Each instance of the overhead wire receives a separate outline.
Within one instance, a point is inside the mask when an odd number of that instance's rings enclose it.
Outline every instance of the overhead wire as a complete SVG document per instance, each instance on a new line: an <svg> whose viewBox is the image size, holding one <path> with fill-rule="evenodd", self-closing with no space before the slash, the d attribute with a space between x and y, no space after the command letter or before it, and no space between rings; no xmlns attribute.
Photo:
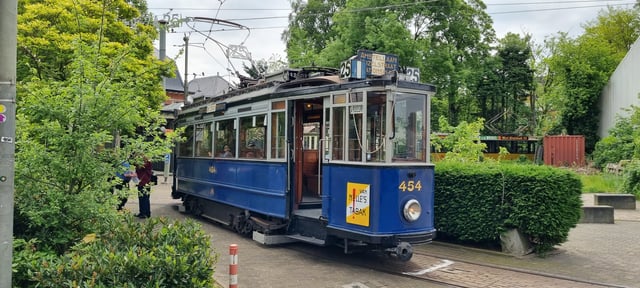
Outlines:
<svg viewBox="0 0 640 288"><path fill-rule="evenodd" d="M587 5L562 7L540 8L521 10L486 12L490 15L497 15L554 11L606 7L613 7L635 5L637 2L627 2L623 3L609 4ZM571 1L562 1L546 2L542 1L532 2L504 3L487 3L487 7L494 6L505 6L528 5L545 5L574 4L600 2L605 2L601 0L575 0ZM438 0L431 0L433 1L416 2L400 4L370 7L348 10L345 12L355 13L380 9L387 9L410 5L434 3ZM272 16L258 17L236 18L225 19L231 21L254 21L261 20L288 19L289 15L284 16ZM222 11L281 11L290 9L269 8L265 9L253 8L232 8L228 9L216 9ZM272 26L266 27L262 27L247 27L248 29L253 30L283 29L289 26ZM214 31L212 32L231 31L237 31L243 29L228 29L224 30L202 30L203 32ZM310 17L327 15L331 13L314 13L305 15ZM174 10L214 10L212 9L179 8L174 8ZM620 2L626 0L607 0L606 2ZM167 9L165 8L148 8L151 9Z"/></svg>
<svg viewBox="0 0 640 288"><path fill-rule="evenodd" d="M618 7L638 4L635 1L631 2L624 2L626 0L609 0L605 1L591 0L568 0L566 1L540 1L520 2L494 3L485 3L486 7L485 12L490 15L518 14L523 13L531 13L568 10L573 9L583 9L605 7ZM210 33L227 32L235 32L243 30L247 31L256 30L287 29L289 25L277 26L268 26L233 28L213 29L213 21L208 30L196 29L195 25L188 31L173 30L172 33L188 33L197 32L206 38L212 40L222 50L227 46L212 38ZM221 11L291 11L291 8L221 8L226 0L218 0L221 4L216 8L203 8L191 7L175 8L149 7L148 10L159 10L166 9L184 11L205 11L216 10L216 19ZM438 5L437 0L415 2L360 8L345 10L342 12L356 13L382 9L391 9L413 5L421 5L434 7ZM277 16L251 17L225 19L225 21L252 21L282 19L289 19L290 15ZM527 9L504 11L486 11L492 8L501 7L512 7L535 6L531 9ZM236 73L237 71L225 51L223 51L227 61L227 70L229 70L229 64ZM224 67L212 54L203 46L206 53L218 64ZM304 14L310 17L327 15L331 13ZM563 7L552 7L542 8L551 5L570 5ZM608 3L589 5L579 5L589 3L601 3L606 2ZM247 35L242 43L244 43L249 36ZM609 3L611 2L622 2L624 3Z"/></svg>

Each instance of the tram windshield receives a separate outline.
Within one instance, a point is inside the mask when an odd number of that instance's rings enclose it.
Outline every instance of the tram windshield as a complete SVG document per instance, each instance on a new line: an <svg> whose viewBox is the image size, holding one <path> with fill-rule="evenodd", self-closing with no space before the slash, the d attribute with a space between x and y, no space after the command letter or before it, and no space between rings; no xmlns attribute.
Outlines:
<svg viewBox="0 0 640 288"><path fill-rule="evenodd" d="M411 161L422 162L426 161L426 149L427 135L426 130L427 108L426 103L427 97L423 95L403 93L398 93L394 100L392 126L393 162L406 161Z"/></svg>

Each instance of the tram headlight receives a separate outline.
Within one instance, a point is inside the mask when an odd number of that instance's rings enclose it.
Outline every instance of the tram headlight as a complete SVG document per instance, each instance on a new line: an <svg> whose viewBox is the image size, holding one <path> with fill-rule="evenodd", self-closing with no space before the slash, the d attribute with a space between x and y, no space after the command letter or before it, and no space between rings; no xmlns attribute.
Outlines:
<svg viewBox="0 0 640 288"><path fill-rule="evenodd" d="M422 209L420 204L417 200L413 199L411 199L405 203L403 211L404 216L407 221L412 222L418 220L421 214Z"/></svg>

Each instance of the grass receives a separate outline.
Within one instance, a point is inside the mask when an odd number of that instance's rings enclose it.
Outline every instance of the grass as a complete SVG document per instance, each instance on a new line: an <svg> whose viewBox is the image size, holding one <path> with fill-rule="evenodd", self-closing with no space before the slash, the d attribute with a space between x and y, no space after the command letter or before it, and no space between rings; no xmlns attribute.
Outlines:
<svg viewBox="0 0 640 288"><path fill-rule="evenodd" d="M580 175L581 181L583 186L581 191L584 193L621 193L622 189L623 178L624 177L607 173L598 173L594 174Z"/></svg>

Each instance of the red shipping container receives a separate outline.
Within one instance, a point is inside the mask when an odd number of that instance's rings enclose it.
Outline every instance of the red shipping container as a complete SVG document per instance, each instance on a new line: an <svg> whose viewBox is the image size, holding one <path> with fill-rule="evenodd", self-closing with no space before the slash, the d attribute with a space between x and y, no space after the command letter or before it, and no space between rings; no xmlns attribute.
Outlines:
<svg viewBox="0 0 640 288"><path fill-rule="evenodd" d="M543 157L545 165L558 166L563 166L567 167L572 166L585 166L585 139L583 135L556 135L554 136L545 136L543 140Z"/></svg>

